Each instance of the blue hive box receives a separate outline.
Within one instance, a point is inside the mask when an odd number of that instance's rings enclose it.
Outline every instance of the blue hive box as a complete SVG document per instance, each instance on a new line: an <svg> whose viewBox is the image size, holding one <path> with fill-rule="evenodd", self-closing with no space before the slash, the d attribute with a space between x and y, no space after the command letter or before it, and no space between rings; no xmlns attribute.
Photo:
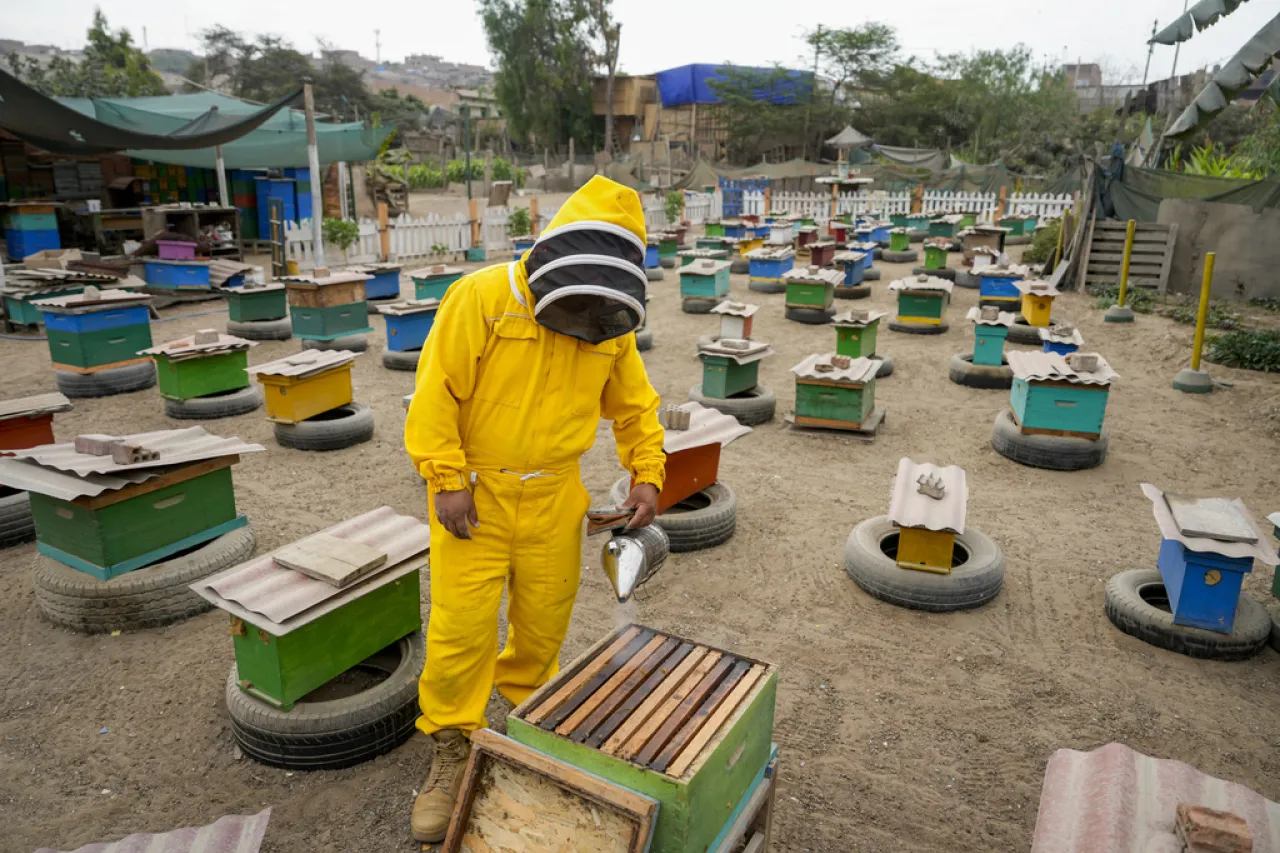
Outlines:
<svg viewBox="0 0 1280 853"><path fill-rule="evenodd" d="M429 298L428 299L399 302L388 305L379 306L378 310L385 316L387 335L387 348L393 352L414 351L422 349L433 326L439 304L439 299Z"/></svg>
<svg viewBox="0 0 1280 853"><path fill-rule="evenodd" d="M149 259L145 263L145 279L149 287L156 289L176 290L185 289L210 289L210 275L208 262L199 261L176 261Z"/></svg>
<svg viewBox="0 0 1280 853"><path fill-rule="evenodd" d="M526 251L532 248L537 239L529 235L529 237L521 237L513 238L514 250L514 255L513 259L517 261L521 259Z"/></svg>
<svg viewBox="0 0 1280 853"><path fill-rule="evenodd" d="M6 229L5 233L7 254L11 260L17 261L41 251L61 248L59 233L56 229L28 230Z"/></svg>
<svg viewBox="0 0 1280 853"><path fill-rule="evenodd" d="M397 264L381 263L383 264L368 264L350 268L352 271L359 272L372 277L365 282L365 289L366 299L398 299L400 295L400 275L402 267Z"/></svg>
<svg viewBox="0 0 1280 853"><path fill-rule="evenodd" d="M750 278L757 280L782 282L782 275L794 267L794 250L789 248L779 249L761 248L748 253L749 271Z"/></svg>
<svg viewBox="0 0 1280 853"><path fill-rule="evenodd" d="M979 269L979 303L1007 304L1017 306L1021 306L1021 294L1014 283L1025 278L1025 272L1020 268L1016 269L1011 267L1005 268L990 266Z"/></svg>

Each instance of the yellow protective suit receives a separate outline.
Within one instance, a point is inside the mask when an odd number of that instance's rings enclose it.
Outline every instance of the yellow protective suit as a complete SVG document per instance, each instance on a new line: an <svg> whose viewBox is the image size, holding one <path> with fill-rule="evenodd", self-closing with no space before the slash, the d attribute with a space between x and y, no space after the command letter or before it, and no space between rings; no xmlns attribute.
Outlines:
<svg viewBox="0 0 1280 853"><path fill-rule="evenodd" d="M552 331L534 321L523 261L484 269L455 282L444 299L417 370L417 381L405 428L406 449L430 489L431 598L426 665L420 681L420 730L427 734L450 727L469 731L486 726L484 712L493 686L516 705L558 672L558 653L568 627L579 581L583 519L590 499L579 478L578 458L592 446L600 416L612 420L619 458L637 481L662 487L664 478L663 432L656 415L660 399L649 382L632 334L593 345ZM623 226L644 239L643 213L636 192L597 176L567 201L548 228L579 220L602 220ZM458 540L436 520L434 494L472 486L479 522L471 540ZM509 630L505 650L497 652L498 613L503 587L507 585Z"/></svg>

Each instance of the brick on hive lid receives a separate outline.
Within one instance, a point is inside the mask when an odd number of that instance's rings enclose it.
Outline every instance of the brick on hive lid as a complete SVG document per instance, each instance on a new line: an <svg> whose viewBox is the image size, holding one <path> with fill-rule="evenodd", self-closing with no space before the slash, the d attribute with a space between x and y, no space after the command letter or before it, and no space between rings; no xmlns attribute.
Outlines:
<svg viewBox="0 0 1280 853"><path fill-rule="evenodd" d="M742 339L720 339L719 344L722 348L737 350L745 350L751 347L751 341Z"/></svg>
<svg viewBox="0 0 1280 853"><path fill-rule="evenodd" d="M983 321L995 321L999 319L1000 312L998 307L996 306L987 305L980 308L980 316Z"/></svg>
<svg viewBox="0 0 1280 853"><path fill-rule="evenodd" d="M819 266L814 264L810 264L807 268L807 272L812 275L817 273L819 270Z"/></svg>
<svg viewBox="0 0 1280 853"><path fill-rule="evenodd" d="M926 496L934 500L942 500L945 495L945 486L940 476L935 473L923 473L917 479L917 492Z"/></svg>
<svg viewBox="0 0 1280 853"><path fill-rule="evenodd" d="M215 329L202 329L196 331L193 337L193 345L200 345L217 344L220 339L220 333Z"/></svg>
<svg viewBox="0 0 1280 853"><path fill-rule="evenodd" d="M111 445L110 454L114 463L122 465L128 465L157 460L161 454L157 451L139 444L122 441L118 441Z"/></svg>
<svg viewBox="0 0 1280 853"><path fill-rule="evenodd" d="M870 322L871 311L868 309L850 309L849 313L849 317L852 322L865 324Z"/></svg>
<svg viewBox="0 0 1280 853"><path fill-rule="evenodd" d="M100 299L101 295L100 289L94 285L86 285L82 292L83 301L90 302Z"/></svg>
<svg viewBox="0 0 1280 853"><path fill-rule="evenodd" d="M1176 807L1175 830L1178 837L1183 842L1186 853L1251 853L1254 847L1252 834L1246 821L1236 814L1190 803L1179 803Z"/></svg>
<svg viewBox="0 0 1280 853"><path fill-rule="evenodd" d="M833 355L830 360L830 364L834 368L842 370L847 369L851 363L851 357L844 355Z"/></svg>
<svg viewBox="0 0 1280 853"><path fill-rule="evenodd" d="M122 441L121 437L105 434L84 434L76 437L74 441L74 448L76 453L98 456L106 456L111 455L111 448L116 444Z"/></svg>
<svg viewBox="0 0 1280 853"><path fill-rule="evenodd" d="M1050 331L1054 336L1071 337L1076 330L1073 324L1066 322L1061 322L1050 327Z"/></svg>
<svg viewBox="0 0 1280 853"><path fill-rule="evenodd" d="M1067 359L1069 367L1074 371L1081 373L1092 373L1097 371L1099 366L1099 356L1095 353L1084 353L1076 352L1068 355Z"/></svg>
<svg viewBox="0 0 1280 853"><path fill-rule="evenodd" d="M690 426L691 415L689 411L673 405L667 405L659 413L660 424L665 430L679 431L688 430Z"/></svg>

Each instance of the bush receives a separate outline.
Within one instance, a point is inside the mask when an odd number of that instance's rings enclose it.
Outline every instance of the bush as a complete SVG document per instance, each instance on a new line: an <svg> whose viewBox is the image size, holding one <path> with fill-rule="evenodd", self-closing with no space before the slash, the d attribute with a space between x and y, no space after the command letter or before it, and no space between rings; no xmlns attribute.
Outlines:
<svg viewBox="0 0 1280 853"><path fill-rule="evenodd" d="M1126 303L1135 313L1150 314L1155 313L1156 309L1155 298L1150 292L1142 288L1131 286L1127 288ZM1090 285L1087 292L1097 297L1095 304L1098 309L1105 309L1117 303L1119 294L1119 287L1118 283Z"/></svg>
<svg viewBox="0 0 1280 853"><path fill-rule="evenodd" d="M1044 263L1048 261L1055 251L1063 222L1059 219L1036 231L1031 244L1022 254L1022 263Z"/></svg>
<svg viewBox="0 0 1280 853"><path fill-rule="evenodd" d="M1274 297L1257 297L1249 300L1250 304L1268 311L1280 312L1280 298Z"/></svg>
<svg viewBox="0 0 1280 853"><path fill-rule="evenodd" d="M1206 327L1224 330L1234 330L1240 327L1240 315L1230 310L1221 303L1211 301L1209 307L1206 320ZM1197 322L1198 305L1189 301L1163 308L1160 313L1178 323L1193 325Z"/></svg>
<svg viewBox="0 0 1280 853"><path fill-rule="evenodd" d="M513 181L514 188L524 187L526 176L525 170L514 166L510 161L500 157L492 159L491 166L491 176L494 181L507 180Z"/></svg>
<svg viewBox="0 0 1280 853"><path fill-rule="evenodd" d="M521 207L513 210L509 215L507 224L509 236L514 237L525 236L531 234L531 221L530 212L527 207Z"/></svg>
<svg viewBox="0 0 1280 853"><path fill-rule="evenodd" d="M1280 330L1263 329L1259 330L1239 330L1209 337L1207 357L1209 361L1223 366L1269 372L1280 372Z"/></svg>
<svg viewBox="0 0 1280 853"><path fill-rule="evenodd" d="M467 179L467 171L465 160L461 159L449 160L447 171L449 183L465 183ZM473 159L471 163L470 174L472 181L483 180L483 162Z"/></svg>
<svg viewBox="0 0 1280 853"><path fill-rule="evenodd" d="M322 235L325 243L335 246L345 252L359 239L359 227L357 223L352 221L332 218L325 218L322 225Z"/></svg>
<svg viewBox="0 0 1280 853"><path fill-rule="evenodd" d="M667 218L670 223L675 224L680 223L684 202L683 192L679 190L670 190L666 193L665 200L665 213Z"/></svg>

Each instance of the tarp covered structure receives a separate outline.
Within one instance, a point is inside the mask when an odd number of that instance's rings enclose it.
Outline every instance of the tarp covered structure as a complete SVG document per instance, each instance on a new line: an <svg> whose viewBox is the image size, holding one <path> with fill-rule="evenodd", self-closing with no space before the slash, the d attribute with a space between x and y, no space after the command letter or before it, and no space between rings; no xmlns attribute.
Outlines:
<svg viewBox="0 0 1280 853"><path fill-rule="evenodd" d="M215 168L214 146L222 144L226 168L300 168L308 166L304 113L286 107L300 94L296 91L266 108L209 91L195 94L132 98L47 98L2 71L0 76L0 127L36 147L58 154L91 155L119 152L140 159L169 164L206 168ZM316 123L320 162L324 164L339 161L360 162L374 158L392 128L368 129L360 123L334 124Z"/></svg>
<svg viewBox="0 0 1280 853"><path fill-rule="evenodd" d="M840 149L853 150L864 148L872 144L871 138L861 133L850 125L846 125L841 132L825 141L826 145Z"/></svg>
<svg viewBox="0 0 1280 853"><path fill-rule="evenodd" d="M1267 208L1280 208L1280 179L1253 180L1221 178L1130 166L1125 165L1117 174L1105 174L1102 168L1098 169L1099 210L1102 215L1109 215L1121 220L1133 219L1142 222L1157 222L1160 203L1166 198L1183 198L1248 205L1256 210Z"/></svg>
<svg viewBox="0 0 1280 853"><path fill-rule="evenodd" d="M753 94L755 100L778 104L804 103L813 89L813 75L809 72L767 68L705 64L692 64L657 72L656 76L661 105L666 108L692 104L716 104L721 102L715 91L715 82L727 80L735 73L748 74L752 80L758 79L761 85Z"/></svg>

